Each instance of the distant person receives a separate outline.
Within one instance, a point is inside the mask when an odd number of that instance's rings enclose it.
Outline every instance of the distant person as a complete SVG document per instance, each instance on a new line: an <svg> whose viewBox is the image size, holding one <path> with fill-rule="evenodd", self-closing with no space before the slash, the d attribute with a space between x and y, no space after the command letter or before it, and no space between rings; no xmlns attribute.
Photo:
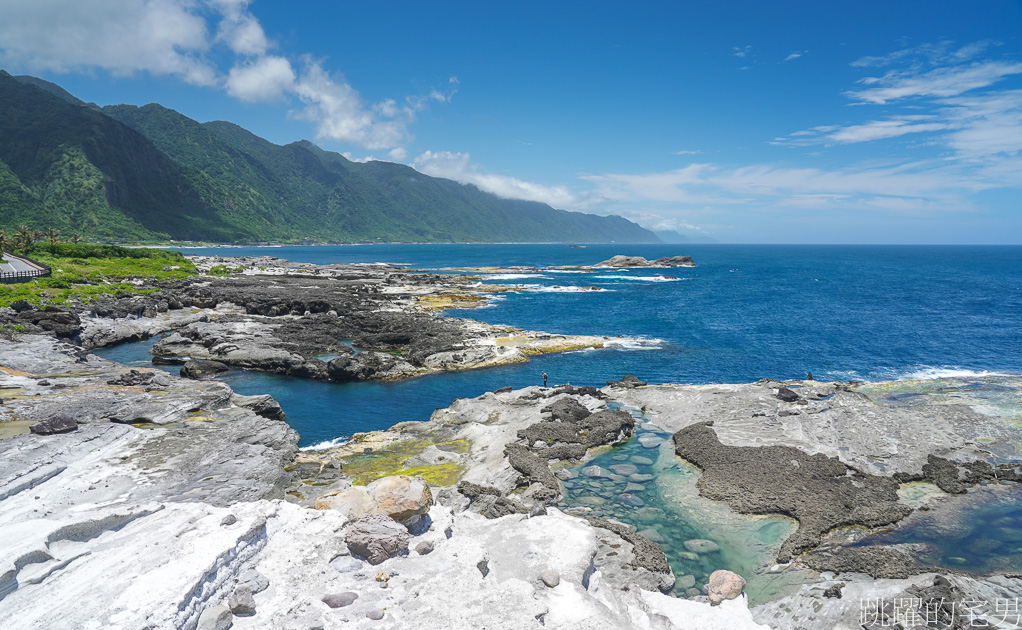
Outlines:
<svg viewBox="0 0 1022 630"><path fill-rule="evenodd" d="M814 378L812 372L807 372L806 375L806 380L814 380Z"/></svg>
<svg viewBox="0 0 1022 630"><path fill-rule="evenodd" d="M548 374L545 372L542 373L543 385L545 387L547 387Z"/></svg>

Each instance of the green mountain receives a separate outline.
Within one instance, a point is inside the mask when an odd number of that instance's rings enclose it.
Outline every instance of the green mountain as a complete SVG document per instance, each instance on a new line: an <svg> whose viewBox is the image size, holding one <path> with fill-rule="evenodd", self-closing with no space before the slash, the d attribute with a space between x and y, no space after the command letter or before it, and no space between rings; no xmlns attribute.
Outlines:
<svg viewBox="0 0 1022 630"><path fill-rule="evenodd" d="M229 242L286 241L354 242L365 241L465 242L508 241L658 242L656 235L625 219L558 210L542 203L503 199L470 186L424 175L405 165L383 162L357 163L305 141L277 146L229 122L199 123L161 105L98 107L83 103L52 83L29 77L14 77L0 70L0 228L10 230L23 223L38 229L55 227L65 234L80 232L88 238L111 240L195 240Z"/></svg>

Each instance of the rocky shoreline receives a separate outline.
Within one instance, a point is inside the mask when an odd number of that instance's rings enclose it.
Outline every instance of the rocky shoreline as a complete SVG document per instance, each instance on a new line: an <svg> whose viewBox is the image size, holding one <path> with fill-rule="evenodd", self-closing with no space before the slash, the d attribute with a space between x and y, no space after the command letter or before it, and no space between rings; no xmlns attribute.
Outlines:
<svg viewBox="0 0 1022 630"><path fill-rule="evenodd" d="M60 308L48 306L39 310L23 303L0 311L0 323L19 326L29 333L51 333L91 349L150 337L173 330L152 348L158 362L181 365L191 359L213 361L232 366L333 382L375 380L394 381L440 372L473 369L526 362L530 355L603 347L627 339L597 336L552 334L440 315L445 309L485 307L487 296L511 290L527 290L480 283L481 276L431 274L386 264L310 265L266 257L231 258L190 257L204 275L186 282L152 283L150 295L128 295Z"/></svg>
<svg viewBox="0 0 1022 630"><path fill-rule="evenodd" d="M268 396L239 396L217 380L188 380L153 369L130 369L89 354L89 347L176 330L157 344L163 360L192 359L193 377L216 373L196 358L326 380L405 378L437 370L489 366L464 357L515 331L431 315L423 296L462 303L477 290L440 277L381 266L273 266L275 259L200 260L210 270L228 261L243 268L233 277L164 288L150 296L110 300L80 312L25 310L3 314L31 328L0 344L0 537L0 626L24 628L402 628L406 627L765 628L891 627L935 608L936 627L971 627L961 602L1008 602L1022 594L1022 578L1007 572L984 577L927 566L914 546L871 543L867 530L890 527L982 482L1014 484L1022 478L1016 426L962 404L919 397L911 405L885 397L884 385L763 380L745 385L649 385L631 376L601 388L564 386L498 390L439 409L427 420L358 435L336 448L301 452L279 406ZM676 576L652 534L609 517L600 504L568 506L564 492L590 458L636 440L652 455L697 466L701 496L727 504L736 514L776 514L793 518L798 527L779 544L766 571L798 573L801 585L751 609L738 574L715 570L699 589L690 576ZM589 483L630 510L636 493L649 496L658 480L625 462L587 473ZM491 347L538 352L595 339L519 334L524 339ZM909 506L901 491L910 482L933 486L928 501ZM640 422L674 438L635 437ZM685 545L694 556L714 542L691 540ZM665 594L681 581L688 599Z"/></svg>

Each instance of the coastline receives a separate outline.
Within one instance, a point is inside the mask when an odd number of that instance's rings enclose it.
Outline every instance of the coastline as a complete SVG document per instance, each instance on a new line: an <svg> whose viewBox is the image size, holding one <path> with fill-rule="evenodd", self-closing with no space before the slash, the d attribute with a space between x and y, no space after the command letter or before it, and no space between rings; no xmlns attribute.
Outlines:
<svg viewBox="0 0 1022 630"><path fill-rule="evenodd" d="M217 380L187 380L150 369L128 369L97 358L78 345L28 332L0 344L4 439L0 440L0 530L17 543L0 558L0 618L48 628L56 619L76 628L102 618L110 627L203 627L212 613L233 619L234 627L446 627L452 622L534 628L538 618L554 625L602 627L822 627L861 618L861 601L886 597L1006 599L1022 587L1010 569L988 578L920 563L921 546L872 542L860 527L886 528L925 508L939 510L949 495L970 496L969 486L1019 477L1019 453L1010 421L970 409L966 396L1018 395L1020 376L993 374L891 382L762 381L738 385L648 385L632 377L600 387L503 388L438 409L428 421L399 423L384 431L360 434L334 449L297 449L298 435L280 420L284 413L270 397L241 397ZM477 276L452 277L380 265L297 266L278 273L266 260L230 261L237 269L226 280L209 275L154 297L117 298L93 305L124 317L78 316L49 333L108 343L179 330L160 342L193 350L250 344L234 365L316 379L318 365L387 351L333 347L340 356L317 360L322 339L340 340L336 310L357 323L396 317L383 342L403 355L421 354L423 366L447 370L475 366L464 357L428 364L428 358L490 345L525 351L562 351L620 340L616 337L554 336L459 320L449 329L421 298L435 296L452 305L479 304ZM772 556L749 562L747 580L780 580L785 586L753 608L745 595L710 606L708 571L679 574L655 538L659 521L653 508L681 497L670 468L680 463L692 464L700 499L720 501L737 523L748 513L791 515L800 529L765 547ZM400 538L407 546L373 565L350 536L364 519L361 489L385 478L421 478L430 491ZM76 431L53 435L27 434L29 425L63 414L79 419ZM82 590L96 601L88 606L50 605L41 594L53 588ZM711 546L692 538L685 551L708 568L724 568ZM894 490L923 482L941 489L909 507ZM177 576L147 594L131 584L157 581L170 566ZM566 503L568 484L584 490L597 501ZM366 374L372 381L411 374L391 367ZM627 444L646 450L626 461L612 459ZM612 457L604 472L583 472L600 456ZM622 525L641 509L654 520ZM160 309L161 296L178 298L180 307ZM116 576L103 585L89 582L96 572ZM166 540L189 540L185 549L167 549ZM225 260L199 260L207 274ZM749 470L731 465L739 460L756 462Z"/></svg>

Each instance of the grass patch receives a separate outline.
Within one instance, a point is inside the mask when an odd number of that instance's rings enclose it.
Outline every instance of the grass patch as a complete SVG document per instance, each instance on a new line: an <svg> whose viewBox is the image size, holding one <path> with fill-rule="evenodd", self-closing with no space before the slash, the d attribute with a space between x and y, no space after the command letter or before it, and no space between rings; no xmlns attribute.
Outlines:
<svg viewBox="0 0 1022 630"><path fill-rule="evenodd" d="M139 284L135 281L178 280L198 275L196 269L180 252L157 249L131 249L108 245L59 243L54 245L38 244L24 253L39 262L51 266L52 276L18 284L0 285L0 306L8 306L15 301L24 300L33 305L83 303L122 292L145 295L156 290Z"/></svg>

